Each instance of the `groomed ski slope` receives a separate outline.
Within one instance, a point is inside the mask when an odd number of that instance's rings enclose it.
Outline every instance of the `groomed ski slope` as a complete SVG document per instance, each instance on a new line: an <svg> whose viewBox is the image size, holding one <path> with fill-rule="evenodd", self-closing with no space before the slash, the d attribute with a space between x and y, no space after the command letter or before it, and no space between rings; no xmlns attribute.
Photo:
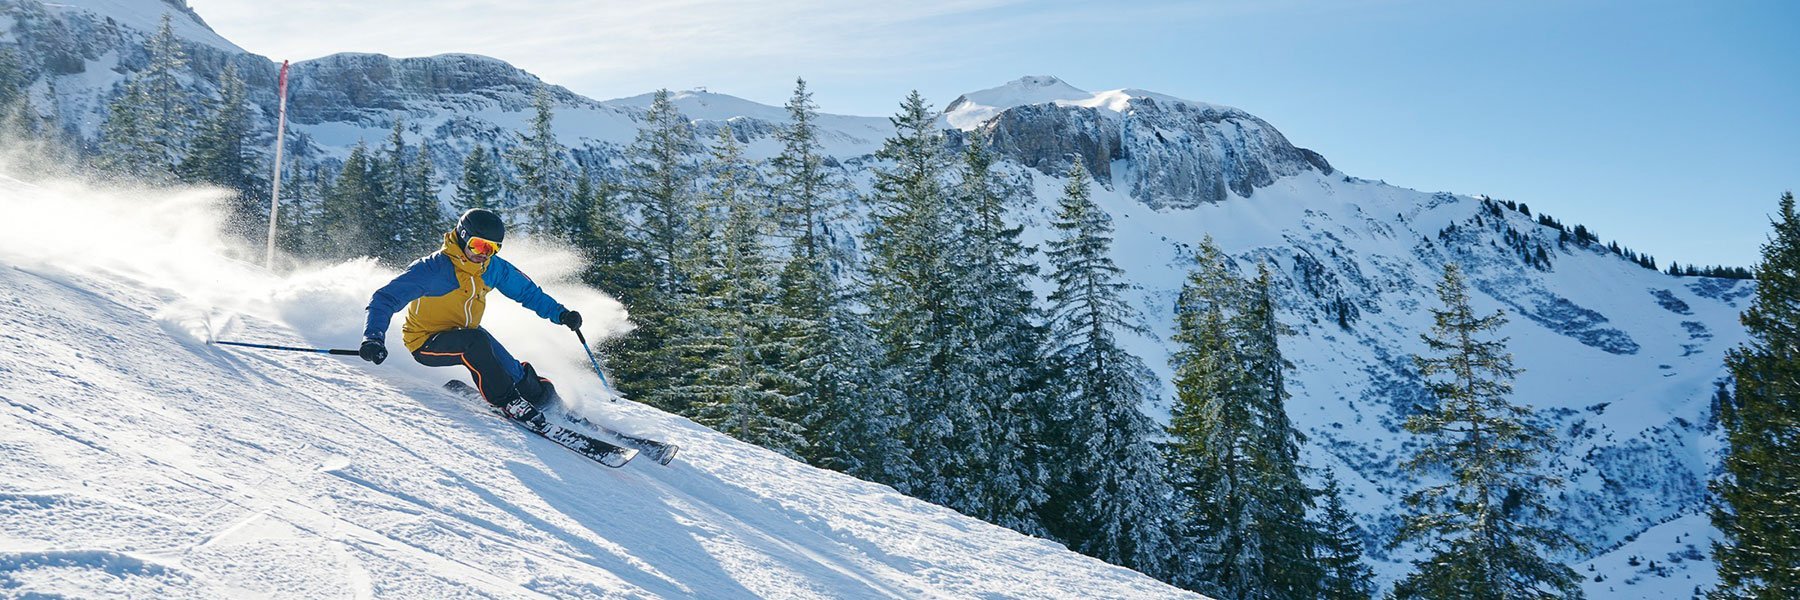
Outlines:
<svg viewBox="0 0 1800 600"><path fill-rule="evenodd" d="M858 480L812 468L640 405L604 402L573 335L494 295L487 325L520 356L533 360L592 418L682 444L682 457L666 468L644 459L617 470L600 467L437 389L459 370L419 368L400 350L383 366L323 355L230 350L205 344L205 338L349 348L357 341L366 294L393 273L366 262L308 266L280 278L235 259L212 232L209 193L103 190L65 183L30 185L0 177L0 206L10 230L0 249L0 567L0 597L256 598L1199 598L1137 574ZM619 306L600 294L558 280L573 264L564 254L514 242L507 254L562 301L588 315L590 334L624 329Z"/></svg>

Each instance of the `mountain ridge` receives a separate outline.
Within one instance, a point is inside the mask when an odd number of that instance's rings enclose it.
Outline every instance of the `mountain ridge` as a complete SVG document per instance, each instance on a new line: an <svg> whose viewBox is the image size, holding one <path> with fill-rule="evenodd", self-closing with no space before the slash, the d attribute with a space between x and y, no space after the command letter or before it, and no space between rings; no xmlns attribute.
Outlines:
<svg viewBox="0 0 1800 600"><path fill-rule="evenodd" d="M1618 552L1645 553L1646 540L1689 540L1709 534L1701 518L1706 484L1717 464L1717 431L1709 426L1711 384L1724 374L1717 359L1743 336L1734 316L1752 282L1672 277L1649 270L1486 198L1411 190L1349 176L1248 112L1130 90L1090 93L1048 76L1015 79L1051 91L1018 104L978 89L950 102L943 113L984 131L1003 156L1004 179L1033 196L1011 215L1034 243L1047 240L1050 202L1077 157L1102 185L1095 197L1120 226L1116 257L1135 285L1132 303L1147 315L1158 335L1133 340L1133 347L1167 382L1168 320L1192 242L1209 233L1246 268L1262 260L1279 276L1282 317L1297 330L1282 342L1293 351L1294 419L1308 434L1307 463L1337 472L1352 495L1376 566L1389 581L1411 555L1380 548L1395 525L1394 501L1412 482L1394 466L1408 439L1397 423L1424 392L1406 356L1417 350L1431 278L1449 260L1466 263L1482 310L1505 309L1515 317L1505 330L1520 352L1519 402L1536 406L1566 439L1549 469L1572 480L1563 525L1597 550L1568 560L1615 574L1588 587L1592 597L1630 596L1629 579L1658 583ZM508 71L456 92L421 86L412 97L322 97L306 106L289 151L328 167L359 141L377 142L402 118L410 144L425 141L441 173L452 173L472 145L505 146L525 124L532 75ZM605 177L635 133L642 95L603 101L558 98L557 134ZM772 155L779 108L709 92L676 92L678 102L702 115L697 123L730 126L755 159ZM866 191L883 118L834 115L846 120L827 131L827 152L857 189ZM418 59L334 59L369 66L333 72L298 62L296 76L317 89L357 89L348 82L412 60L427 74L482 60L454 54ZM83 88L58 84L66 104L86 106L90 124L115 78ZM257 66L268 75L259 105L271 122L273 67ZM209 54L194 79L200 83L227 59ZM949 144L965 143L966 131L948 127ZM867 225L859 214L845 223L848 232ZM1705 561L1686 559L1683 567L1696 574ZM134 62L88 62L104 70Z"/></svg>

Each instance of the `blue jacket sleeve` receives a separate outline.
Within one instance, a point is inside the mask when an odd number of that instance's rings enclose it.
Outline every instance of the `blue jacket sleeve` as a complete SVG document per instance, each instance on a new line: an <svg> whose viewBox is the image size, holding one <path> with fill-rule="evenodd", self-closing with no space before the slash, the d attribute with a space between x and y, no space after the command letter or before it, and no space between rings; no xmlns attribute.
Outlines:
<svg viewBox="0 0 1800 600"><path fill-rule="evenodd" d="M434 288L441 287L436 280L443 279L440 266L447 266L447 262L435 255L414 262L403 272L374 293L367 307L367 320L363 339L383 341L393 315L414 300L429 294Z"/></svg>
<svg viewBox="0 0 1800 600"><path fill-rule="evenodd" d="M496 256L485 272L483 278L486 283L540 316L553 322L560 323L560 315L566 308L546 293L528 277L509 263Z"/></svg>

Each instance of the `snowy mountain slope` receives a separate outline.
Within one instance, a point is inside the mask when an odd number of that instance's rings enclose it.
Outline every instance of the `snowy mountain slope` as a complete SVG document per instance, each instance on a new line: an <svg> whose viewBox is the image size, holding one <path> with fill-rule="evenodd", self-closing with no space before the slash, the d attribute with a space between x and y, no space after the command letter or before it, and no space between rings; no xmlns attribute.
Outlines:
<svg viewBox="0 0 1800 600"><path fill-rule="evenodd" d="M1744 339L1736 317L1754 286L1753 282L1665 276L1588 246L1558 243L1558 232L1508 208L1493 213L1475 197L1416 191L1347 176L1248 112L1131 89L1092 94L1050 77L1030 77L954 100L943 118L954 144L969 129L987 129L1012 179L1036 196L1015 214L1033 241L1043 241L1062 174L1078 156L1103 186L1095 194L1120 227L1115 256L1138 287L1134 300L1159 337L1138 339L1134 348L1166 378L1172 303L1191 244L1210 233L1249 270L1257 258L1271 261L1282 286L1282 320L1296 330L1283 344L1293 363L1291 414L1308 435L1308 463L1338 472L1369 530L1370 554L1385 578L1404 572L1409 555L1382 549L1397 522L1398 498L1419 483L1395 467L1409 445L1397 423L1425 394L1409 361L1436 301L1431 288L1447 260L1467 265L1482 309L1505 309L1513 321L1505 328L1524 373L1514 398L1539 409L1564 442L1550 468L1572 484L1553 498L1565 511L1556 525L1586 540L1593 550L1566 558L1613 566L1636 554L1685 552L1686 540L1711 534L1699 511L1718 456L1709 397L1724 351ZM409 144L428 136L445 181L473 144L505 143L526 121L536 77L493 59L461 55L408 59L339 54L297 66L295 85L323 92L301 103L289 152L315 162L341 157L359 139L378 144L398 116L414 128ZM632 138L646 95L596 102L553 87L559 139L604 165ZM85 70L42 68L56 80L59 109L94 124L104 91L142 60L129 52L62 55L34 45L34 64L51 65L68 56ZM676 102L701 124L728 123L756 156L769 156L781 109L709 92L682 92ZM824 116L831 152L858 188L867 191L871 153L885 134L884 118ZM1589 587L1598 598L1686 594L1690 588L1651 573L1633 585L1611 576ZM266 112L273 107L273 67L260 57L242 55L266 72L258 98ZM195 86L204 87L224 59L209 54L196 62ZM21 39L47 40L40 24L13 27ZM1547 267L1524 254L1542 248ZM0 0L0 6L28 6L31 0ZM141 8L157 0L115 1ZM1690 574L1707 569L1685 558Z"/></svg>
<svg viewBox="0 0 1800 600"><path fill-rule="evenodd" d="M1258 260L1267 261L1278 277L1282 321L1294 331L1281 342L1291 370L1289 414L1308 437L1305 464L1335 471L1369 535L1370 556L1385 580L1404 574L1412 555L1381 550L1398 525L1399 498L1418 483L1396 466L1409 453L1410 437L1398 427L1410 405L1427 401L1408 356L1425 350L1417 335L1431 327L1427 309L1438 305L1433 288L1446 261L1458 261L1469 270L1478 310L1505 309L1511 321L1503 328L1522 374L1513 400L1536 409L1562 440L1547 469L1571 482L1551 497L1564 510L1554 525L1602 553L1666 522L1681 522L1688 538L1709 536L1703 515L1705 486L1717 463L1718 434L1709 421L1713 383L1723 376L1722 353L1744 340L1736 318L1753 286L1752 282L1670 276L1642 268L1597 247L1558 249L1556 231L1503 207L1498 218L1476 198L1417 192L1350 178L1309 173L1285 178L1245 199L1177 211L1156 210L1120 190L1096 190L1095 199L1113 215L1119 234L1114 256L1138 287L1134 303L1145 311L1156 338L1136 338L1132 347L1168 381L1172 304L1191 259L1192 241L1209 234L1250 273ZM1666 590L1688 591L1651 576L1629 586L1615 581L1588 590L1596 598L1659 596ZM1554 259L1548 271L1526 266L1507 242L1507 229L1545 244ZM1019 168L1017 176L1032 180L1039 198L1053 198L1063 182ZM1050 207L1031 210L1032 234L1043 240ZM1634 552L1682 553L1685 546L1663 547L1640 539ZM1454 222L1458 233L1439 237ZM1577 564L1590 555L1567 556Z"/></svg>
<svg viewBox="0 0 1800 600"><path fill-rule="evenodd" d="M380 368L337 356L228 350L202 343L205 335L264 342L342 345L356 340L365 296L390 274L364 262L317 266L278 278L234 260L208 231L207 194L96 190L66 184L43 189L0 179L0 212L35 224L0 251L0 457L0 596L141 597L971 598L1197 598L1138 574L834 473L813 469L665 414L628 403L591 402L581 412L633 431L655 432L685 446L682 458L668 468L641 460L616 471L592 464L436 388L458 371L425 369L398 355ZM571 336L515 307L495 304L489 327L578 399L598 391ZM600 295L556 281L562 256L521 246L515 258L564 301L591 312L597 325L618 325L621 314Z"/></svg>

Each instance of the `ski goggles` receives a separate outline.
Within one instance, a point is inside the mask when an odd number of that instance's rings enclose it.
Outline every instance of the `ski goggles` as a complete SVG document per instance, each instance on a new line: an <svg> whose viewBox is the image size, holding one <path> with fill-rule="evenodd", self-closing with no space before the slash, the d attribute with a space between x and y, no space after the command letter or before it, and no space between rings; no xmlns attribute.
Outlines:
<svg viewBox="0 0 1800 600"><path fill-rule="evenodd" d="M484 258L497 254L500 249L501 244L481 237L469 237L465 246L468 254L472 257L480 257Z"/></svg>

